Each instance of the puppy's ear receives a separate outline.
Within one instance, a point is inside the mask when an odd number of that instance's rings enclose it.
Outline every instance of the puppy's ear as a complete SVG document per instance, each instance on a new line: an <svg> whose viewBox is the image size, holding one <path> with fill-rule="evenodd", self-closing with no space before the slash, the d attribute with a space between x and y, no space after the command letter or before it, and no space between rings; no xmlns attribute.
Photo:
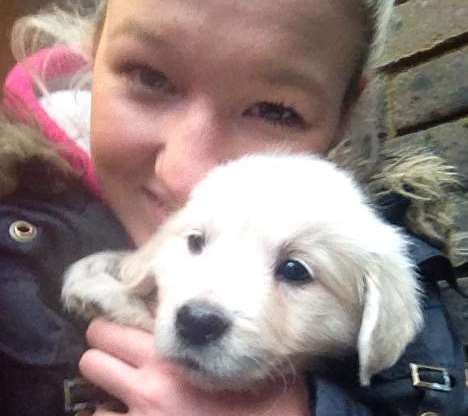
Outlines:
<svg viewBox="0 0 468 416"><path fill-rule="evenodd" d="M393 365L403 353L407 346L413 339L422 325L422 315L419 300L416 275L411 264L403 254L393 253L393 255L377 255L367 269L364 278L364 288L363 307L361 325L358 340L358 351L360 367L360 381L362 385L369 385L371 377L375 374Z"/></svg>

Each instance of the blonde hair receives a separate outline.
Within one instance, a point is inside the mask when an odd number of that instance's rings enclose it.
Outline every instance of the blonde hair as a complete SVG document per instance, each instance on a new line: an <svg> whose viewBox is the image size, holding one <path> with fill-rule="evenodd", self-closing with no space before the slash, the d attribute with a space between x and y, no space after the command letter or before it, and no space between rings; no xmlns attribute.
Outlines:
<svg viewBox="0 0 468 416"><path fill-rule="evenodd" d="M384 48L387 37L391 19L394 8L394 0L365 0L365 4L366 12L363 16L368 16L369 20L369 24L365 25L370 32L368 35L369 47L369 52L368 59L365 61L372 65L378 59Z"/></svg>
<svg viewBox="0 0 468 416"><path fill-rule="evenodd" d="M57 45L63 45L73 49L89 59L92 58L94 38L103 18L106 4L106 0L93 0L85 2L71 0L60 6L53 4L35 14L25 16L17 20L13 27L11 35L11 50L16 60L21 61L38 50Z"/></svg>

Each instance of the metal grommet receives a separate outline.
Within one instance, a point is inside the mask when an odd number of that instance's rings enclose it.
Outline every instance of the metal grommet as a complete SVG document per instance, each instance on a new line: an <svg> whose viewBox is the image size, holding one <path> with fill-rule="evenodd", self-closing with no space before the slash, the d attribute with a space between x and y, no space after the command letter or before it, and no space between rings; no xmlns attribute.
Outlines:
<svg viewBox="0 0 468 416"><path fill-rule="evenodd" d="M440 414L435 412L425 412L419 415L420 416L440 416Z"/></svg>
<svg viewBox="0 0 468 416"><path fill-rule="evenodd" d="M18 242L24 243L33 241L37 235L37 227L30 223L26 221L20 220L21 221L16 221L11 224L9 228L9 233L12 239Z"/></svg>

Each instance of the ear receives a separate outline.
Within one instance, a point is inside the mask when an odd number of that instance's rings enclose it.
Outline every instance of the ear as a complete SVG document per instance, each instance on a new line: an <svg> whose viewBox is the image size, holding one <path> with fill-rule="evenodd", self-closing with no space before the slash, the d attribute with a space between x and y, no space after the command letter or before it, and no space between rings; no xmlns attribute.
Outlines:
<svg viewBox="0 0 468 416"><path fill-rule="evenodd" d="M358 338L358 350L360 373L360 381L362 385L369 385L371 377L375 374L393 365L403 353L407 346L413 339L422 325L422 315L419 302L419 294L417 286L417 280L413 268L403 255L393 255L397 259L379 255L368 270L364 278L364 293L362 317L360 330Z"/></svg>

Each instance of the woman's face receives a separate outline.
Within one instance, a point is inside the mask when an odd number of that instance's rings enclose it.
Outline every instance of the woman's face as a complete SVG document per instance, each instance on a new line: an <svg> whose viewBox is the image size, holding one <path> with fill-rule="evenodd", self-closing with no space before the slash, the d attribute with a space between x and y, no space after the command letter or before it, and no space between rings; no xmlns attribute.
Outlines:
<svg viewBox="0 0 468 416"><path fill-rule="evenodd" d="M183 204L194 185L214 166L249 153L281 149L293 152L324 153L340 136L348 110L342 102L354 71L359 41L359 19L339 0L131 0L110 0L94 63L92 126L92 154L106 199L138 245L146 241L173 209Z"/></svg>

